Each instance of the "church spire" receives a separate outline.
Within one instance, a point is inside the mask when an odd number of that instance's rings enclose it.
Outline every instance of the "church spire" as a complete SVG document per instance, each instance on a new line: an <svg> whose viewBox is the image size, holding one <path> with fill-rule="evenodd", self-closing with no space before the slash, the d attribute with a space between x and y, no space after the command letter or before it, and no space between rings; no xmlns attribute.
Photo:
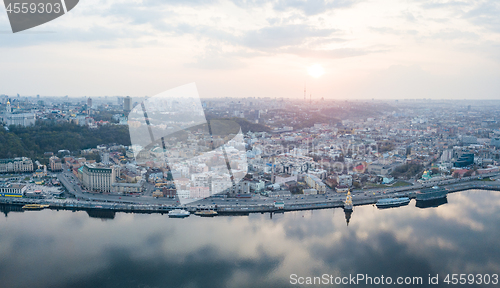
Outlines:
<svg viewBox="0 0 500 288"><path fill-rule="evenodd" d="M11 113L11 105L9 99L7 102L6 109L6 113Z"/></svg>

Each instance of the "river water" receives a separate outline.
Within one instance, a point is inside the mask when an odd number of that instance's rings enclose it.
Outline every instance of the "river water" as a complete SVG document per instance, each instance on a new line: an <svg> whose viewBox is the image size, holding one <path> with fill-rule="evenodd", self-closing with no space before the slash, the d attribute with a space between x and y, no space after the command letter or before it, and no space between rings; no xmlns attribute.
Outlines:
<svg viewBox="0 0 500 288"><path fill-rule="evenodd" d="M185 219L169 219L166 215L154 214L100 213L89 215L86 211L48 211L7 212L0 219L0 287L283 287L296 287L293 282L306 281L308 277L328 277L332 281L359 274L371 277L391 277L393 282L399 277L422 277L424 284L400 285L406 287L462 287L470 285L448 285L442 281L447 274L500 274L500 193L496 192L472 190L448 195L446 204L430 208L417 208L413 199L408 206L381 210L371 205L355 207L347 226L345 212L340 208L277 214L254 214L246 216L203 218L192 216ZM320 287L367 286L361 281L356 284L338 285L325 284ZM428 285L429 276L438 278L438 285ZM485 284L481 287L496 287L500 285Z"/></svg>

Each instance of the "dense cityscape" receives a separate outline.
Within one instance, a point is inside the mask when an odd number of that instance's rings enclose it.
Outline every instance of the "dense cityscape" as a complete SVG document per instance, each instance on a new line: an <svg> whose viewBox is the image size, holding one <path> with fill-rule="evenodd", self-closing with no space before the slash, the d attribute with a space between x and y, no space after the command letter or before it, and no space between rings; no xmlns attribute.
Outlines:
<svg viewBox="0 0 500 288"><path fill-rule="evenodd" d="M483 180L481 175L497 175L500 158L500 125L498 117L499 101L459 101L420 99L410 99L391 101L335 101L304 99L251 98L237 99L201 99L201 105L213 131L221 119L237 124L236 130L221 125L224 135L206 134L198 127L185 135L163 139L163 149L157 142L145 147L131 143L127 125L146 130L131 111L149 98L114 97L80 98L58 97L13 97L1 95L1 104L3 125L1 154L10 156L0 160L2 198L57 199L61 201L78 200L110 201L117 203L146 203L172 209L182 204L208 198L223 201L255 201L259 204L270 198L275 209L294 209L292 203L304 202L325 195L322 199L346 203L351 193L368 196L415 187L474 177ZM37 132L45 135L49 129L56 134L34 148L11 150L13 140L27 147L19 135L37 139ZM89 139L101 131L108 134L107 142L90 144L81 141L65 148L59 139L85 135ZM176 102L165 109L174 118L181 117L180 104ZM214 210L225 202L201 201ZM155 118L155 111L150 111L150 120ZM21 155L11 151L28 151ZM155 130L162 125L151 124ZM251 205L236 202L237 206Z"/></svg>

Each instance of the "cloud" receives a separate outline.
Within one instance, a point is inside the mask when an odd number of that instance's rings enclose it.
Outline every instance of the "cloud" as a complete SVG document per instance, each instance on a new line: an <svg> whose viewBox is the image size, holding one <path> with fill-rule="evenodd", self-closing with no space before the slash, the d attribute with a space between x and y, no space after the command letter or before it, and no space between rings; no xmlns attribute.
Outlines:
<svg viewBox="0 0 500 288"><path fill-rule="evenodd" d="M298 11L308 16L315 15L327 12L335 9L348 8L361 1L357 0L287 0L276 0L272 1L256 0L232 0L235 4L241 7L249 8L262 7L269 5L276 11L280 12L284 12L292 10Z"/></svg>
<svg viewBox="0 0 500 288"><path fill-rule="evenodd" d="M244 275L260 275L259 279L253 278L252 283L247 283L247 287L259 287L259 284L266 286L273 284L266 281L266 276L279 264L280 259L267 256L263 254L256 255L256 259L228 259L221 256L216 247L207 246L179 257L166 257L159 255L144 258L135 256L131 248L108 248L104 252L101 260L107 263L106 267L96 272L78 275L70 279L66 279L58 283L54 283L52 287L93 287L97 288L102 287L235 287L231 282L237 274L240 278Z"/></svg>
<svg viewBox="0 0 500 288"><path fill-rule="evenodd" d="M416 22L417 20L417 19L414 15L414 14L407 10L402 12L402 17L408 21L409 22Z"/></svg>
<svg viewBox="0 0 500 288"><path fill-rule="evenodd" d="M360 56L369 54L374 53L384 52L388 50L378 49L380 50L370 49L343 48L336 49L324 50L319 50L299 48L290 48L284 49L279 51L283 53L288 53L297 55L301 57L314 58L323 58L336 59L352 57Z"/></svg>
<svg viewBox="0 0 500 288"><path fill-rule="evenodd" d="M310 1L302 0L277 0L274 5L274 9L278 11L286 11L290 9L296 9L302 12L307 15L314 15L318 14L323 13L330 10L350 7L360 1L342 0L335 0L331 1L323 0L308 0Z"/></svg>
<svg viewBox="0 0 500 288"><path fill-rule="evenodd" d="M449 12L457 18L464 19L475 25L489 30L496 33L500 33L500 19L498 16L500 13L500 3L497 1L466 1L468 2L460 1L428 1L420 4L423 9L440 9Z"/></svg>
<svg viewBox="0 0 500 288"><path fill-rule="evenodd" d="M309 247L314 258L322 260L330 269L340 267L342 267L342 276L346 275L350 273L356 274L358 273L374 275L381 275L393 277L394 281L397 277L409 274L414 276L421 275L427 275L434 272L431 265L426 257L416 254L412 251L407 243L399 243L395 238L394 234L381 231L381 232L374 235L368 241L359 239L352 233L341 239L340 243L334 246L330 245L318 245L314 247Z"/></svg>
<svg viewBox="0 0 500 288"><path fill-rule="evenodd" d="M225 53L218 47L214 46L210 46L205 49L205 51L203 55L197 57L195 62L188 63L184 66L192 68L210 69L225 70L229 70L242 68L246 66L242 61L238 59L238 55L234 53Z"/></svg>
<svg viewBox="0 0 500 288"><path fill-rule="evenodd" d="M261 49L272 49L290 46L297 46L305 43L308 38L323 37L328 37L339 30L335 29L327 28L318 28L304 24L295 24L297 25L270 26L259 29L246 32L241 40L241 44L247 47Z"/></svg>
<svg viewBox="0 0 500 288"><path fill-rule="evenodd" d="M500 33L500 3L497 1L486 1L488 2L483 2L467 12L463 14L463 18L467 19L476 25L483 27L491 31L496 33Z"/></svg>
<svg viewBox="0 0 500 288"><path fill-rule="evenodd" d="M373 32L376 32L382 34L405 35L403 34L415 35L419 33L418 30L411 30L413 29L407 30L401 30L395 29L391 27L368 27L369 30Z"/></svg>
<svg viewBox="0 0 500 288"><path fill-rule="evenodd" d="M429 38L444 40L448 41L451 40L455 40L460 39L469 40L473 41L478 39L480 37L477 33L460 30L452 29L445 29L447 30L442 30L429 36Z"/></svg>

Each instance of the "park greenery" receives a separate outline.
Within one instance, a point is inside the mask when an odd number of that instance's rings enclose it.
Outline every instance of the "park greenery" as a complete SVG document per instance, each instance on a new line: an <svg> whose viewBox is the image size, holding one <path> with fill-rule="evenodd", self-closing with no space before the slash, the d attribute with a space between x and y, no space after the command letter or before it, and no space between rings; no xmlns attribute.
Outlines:
<svg viewBox="0 0 500 288"><path fill-rule="evenodd" d="M43 153L51 152L57 155L58 150L68 150L77 156L82 149L94 148L98 145L115 143L127 146L131 144L128 126L124 125L104 125L94 129L67 122L45 121L37 121L36 125L27 127L17 126L12 126L0 128L0 158L28 157L46 164L48 157ZM258 132L263 131L269 131L269 128L263 125L252 123L244 119L238 118L231 118L225 120L232 120L240 125L244 133L250 131ZM103 120L109 120L112 113L108 117L104 117ZM90 154L88 158L92 158Z"/></svg>
<svg viewBox="0 0 500 288"><path fill-rule="evenodd" d="M393 177L398 178L404 178L408 179L422 172L424 168L422 165L418 164L405 164L395 168L391 174Z"/></svg>
<svg viewBox="0 0 500 288"><path fill-rule="evenodd" d="M114 143L124 145L130 145L130 138L127 126L119 125L106 125L102 126L97 129L91 129L85 126L80 126L73 123L60 123L48 121L38 121L36 125L27 127L17 126L10 126L8 129L0 128L0 158L12 158L24 156L36 160L45 158L43 153L48 152L56 153L60 150L68 150L74 152L78 152L83 149L94 148L98 145Z"/></svg>

